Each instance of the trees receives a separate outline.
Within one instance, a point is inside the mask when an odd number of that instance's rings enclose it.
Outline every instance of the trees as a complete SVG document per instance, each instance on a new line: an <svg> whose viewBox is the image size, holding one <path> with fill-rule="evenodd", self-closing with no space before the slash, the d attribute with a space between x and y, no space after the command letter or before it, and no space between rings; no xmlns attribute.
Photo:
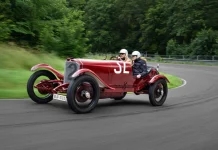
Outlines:
<svg viewBox="0 0 218 150"><path fill-rule="evenodd" d="M217 40L218 21L218 0L212 0L209 1L203 0L122 0L34 0L3 0L0 4L0 41L13 40L21 44L41 48L48 51L54 51L63 56L83 56L86 51L106 53L111 52L116 52L125 47L129 52L136 50L143 52L163 54L205 54L212 55L218 52L216 44Z"/></svg>
<svg viewBox="0 0 218 150"><path fill-rule="evenodd" d="M89 0L86 6L84 11L85 11L84 21L86 22L86 34L90 41L91 46L92 44L91 51L94 52L107 52L112 51L116 48L116 44L115 41L119 43L118 39L118 35L116 33L115 26L116 28L115 19L115 7L114 0L103 0L99 1L95 0Z"/></svg>
<svg viewBox="0 0 218 150"><path fill-rule="evenodd" d="M167 11L168 7L166 3L163 2L165 1L160 1L156 3L147 10L144 15L143 21L141 24L140 29L142 33L142 35L140 38L139 42L140 42L142 46L141 49L145 49L146 50L150 53L154 53L158 52L160 54L164 54L167 41L168 41L170 35L169 35L167 23L168 14L169 12Z"/></svg>
<svg viewBox="0 0 218 150"><path fill-rule="evenodd" d="M0 7L5 8L6 12L2 9L4 11L3 15L0 15L1 22L0 27L4 32L0 35L0 40L7 39L11 36L17 42L23 44L27 44L34 47L35 46L40 47L48 51L54 51L61 56L83 56L87 48L86 44L87 40L84 35L84 22L82 21L83 11L70 7L66 0L27 0L29 1L19 0L13 1L6 0L5 2L0 4ZM11 6L10 12L6 7L10 8L8 7ZM7 17L13 19L3 19ZM8 13L9 14L13 17L9 17Z"/></svg>
<svg viewBox="0 0 218 150"><path fill-rule="evenodd" d="M139 41L141 35L140 24L142 21L143 15L148 7L149 1L140 0L134 1L136 0L104 0L100 1L94 0L89 0L85 8L85 18L87 33L88 36L92 45L92 51L111 52L117 52L120 48L125 48L131 51L132 50L141 48Z"/></svg>
<svg viewBox="0 0 218 150"><path fill-rule="evenodd" d="M202 2L204 6L203 8L204 18L206 26L212 28L214 30L218 30L218 20L217 22L218 18L218 1L216 0L202 0Z"/></svg>
<svg viewBox="0 0 218 150"><path fill-rule="evenodd" d="M84 37L84 30L85 30L83 21L81 21L81 11L75 11L71 10L64 18L58 21L52 22L44 27L40 33L40 39L41 43L47 51L53 51L57 52L60 56L75 57L83 57L87 49L87 47L86 43L88 39Z"/></svg>
<svg viewBox="0 0 218 150"><path fill-rule="evenodd" d="M12 20L13 18L13 16L11 8L11 4L9 0L5 0L0 3L0 34L1 32L0 37L0 41L2 41L9 40L10 36L10 34L12 30L11 28L15 27L14 26L14 24Z"/></svg>

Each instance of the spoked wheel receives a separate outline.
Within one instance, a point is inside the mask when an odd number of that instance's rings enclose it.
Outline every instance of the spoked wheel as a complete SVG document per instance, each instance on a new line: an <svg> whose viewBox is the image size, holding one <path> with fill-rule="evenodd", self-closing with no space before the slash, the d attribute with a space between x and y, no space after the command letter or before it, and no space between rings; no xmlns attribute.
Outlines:
<svg viewBox="0 0 218 150"><path fill-rule="evenodd" d="M126 96L127 92L125 92L124 91L123 96L114 98L114 100L121 100Z"/></svg>
<svg viewBox="0 0 218 150"><path fill-rule="evenodd" d="M92 77L87 75L85 75L78 77L76 80L71 82L68 88L67 95L67 99L69 107L76 113L86 113L90 112L94 109L98 102L100 94L99 86L96 80Z"/></svg>
<svg viewBox="0 0 218 150"><path fill-rule="evenodd" d="M52 84L54 83L44 83L40 85L39 84L41 81L46 80L55 80L56 78L56 76L52 73L49 71L45 70L41 70L32 74L29 79L27 83L27 92L30 98L35 102L40 104L44 104L50 102L52 99L53 101L53 94L49 93L45 90L43 89L53 88L56 86ZM36 88L37 84L39 88Z"/></svg>
<svg viewBox="0 0 218 150"><path fill-rule="evenodd" d="M163 104L165 101L168 93L168 89L166 80L162 79L161 79L157 81L152 85L150 86L149 91L149 97L150 103L154 106L159 106L163 105Z"/></svg>

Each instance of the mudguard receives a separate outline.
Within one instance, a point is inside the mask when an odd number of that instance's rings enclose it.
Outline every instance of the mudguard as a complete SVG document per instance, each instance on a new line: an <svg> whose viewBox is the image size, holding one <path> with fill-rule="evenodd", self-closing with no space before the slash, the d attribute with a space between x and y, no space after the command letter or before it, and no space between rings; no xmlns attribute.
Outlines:
<svg viewBox="0 0 218 150"><path fill-rule="evenodd" d="M159 75L155 75L149 82L149 84L153 84L154 83L158 80L160 79L164 79L169 83L170 83L168 79L163 75L157 74Z"/></svg>
<svg viewBox="0 0 218 150"><path fill-rule="evenodd" d="M31 71L35 71L39 69L45 69L50 71L55 75L61 80L65 79L64 78L64 76L59 72L50 66L46 64L38 64L36 65L31 68Z"/></svg>
<svg viewBox="0 0 218 150"><path fill-rule="evenodd" d="M100 87L106 87L112 90L115 90L115 88L111 87L106 83L96 74L91 70L89 69L81 69L77 71L72 75L72 78L75 78L82 74L86 74L91 76L96 79L96 80L98 83Z"/></svg>

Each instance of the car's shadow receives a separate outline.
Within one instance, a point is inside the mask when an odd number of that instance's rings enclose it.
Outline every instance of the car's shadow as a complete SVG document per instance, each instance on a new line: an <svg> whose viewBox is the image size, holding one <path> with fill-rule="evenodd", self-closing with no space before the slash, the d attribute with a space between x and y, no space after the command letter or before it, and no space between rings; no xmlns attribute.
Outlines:
<svg viewBox="0 0 218 150"><path fill-rule="evenodd" d="M126 99L121 100L105 99L107 100L103 99L100 99L96 107L98 109L102 109L111 108L109 109L116 108L120 108L125 109L126 106L126 109L130 109L128 108L133 107L136 109L140 107L149 107L151 106L149 102L149 101L136 100ZM48 105L56 109L56 108L65 110L67 109L71 110L70 109L67 103L68 102L53 101L50 103L48 103Z"/></svg>
<svg viewBox="0 0 218 150"><path fill-rule="evenodd" d="M145 105L143 106L148 106L151 104L147 101L134 100L126 99L120 100L116 100L110 99L112 100L103 101L105 100L99 100L99 102L97 106L98 107L112 107L110 106L116 107L123 106L121 107L130 106L135 106L133 107L138 106L140 106Z"/></svg>

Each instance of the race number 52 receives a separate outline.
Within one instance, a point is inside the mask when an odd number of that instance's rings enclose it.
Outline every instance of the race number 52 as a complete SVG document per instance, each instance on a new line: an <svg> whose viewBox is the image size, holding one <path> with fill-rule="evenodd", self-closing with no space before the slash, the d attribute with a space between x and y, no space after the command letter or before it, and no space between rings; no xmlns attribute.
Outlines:
<svg viewBox="0 0 218 150"><path fill-rule="evenodd" d="M122 72L122 67L118 61L117 63L119 67L119 70L114 69L114 72L117 74L121 74ZM123 62L123 73L125 74L129 74L129 71L126 71L126 64L127 63Z"/></svg>

